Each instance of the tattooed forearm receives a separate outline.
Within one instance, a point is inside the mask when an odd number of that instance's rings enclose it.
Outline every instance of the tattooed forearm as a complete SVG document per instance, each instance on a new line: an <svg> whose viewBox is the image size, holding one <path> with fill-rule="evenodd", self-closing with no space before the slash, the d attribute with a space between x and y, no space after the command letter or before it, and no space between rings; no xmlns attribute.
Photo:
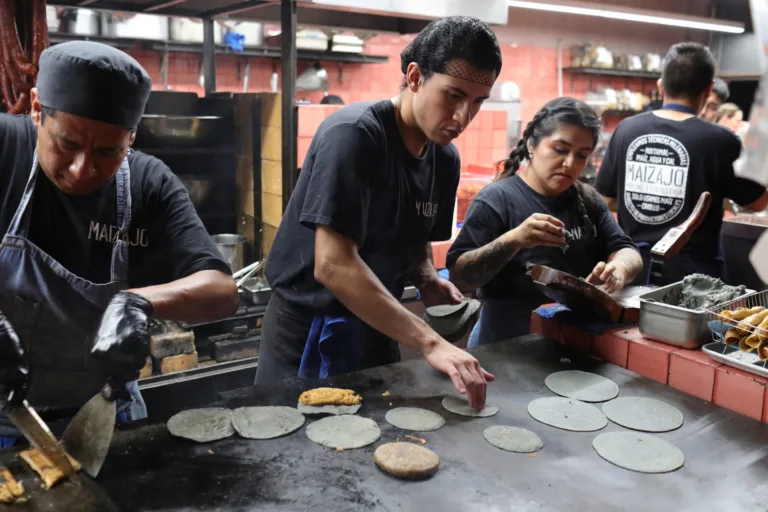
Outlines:
<svg viewBox="0 0 768 512"><path fill-rule="evenodd" d="M624 248L614 253L608 258L608 262L617 262L622 264L626 269L628 279L631 280L641 272L643 266L642 259L637 251L628 248Z"/></svg>
<svg viewBox="0 0 768 512"><path fill-rule="evenodd" d="M469 289L474 289L484 285L488 282L509 262L516 252L515 245L501 239L497 240L473 251L463 254L457 261L451 272L452 280L458 283L460 288Z"/></svg>
<svg viewBox="0 0 768 512"><path fill-rule="evenodd" d="M427 243L424 247L417 266L409 273L409 278L416 288L420 288L428 282L438 277L437 272L434 266L431 243Z"/></svg>

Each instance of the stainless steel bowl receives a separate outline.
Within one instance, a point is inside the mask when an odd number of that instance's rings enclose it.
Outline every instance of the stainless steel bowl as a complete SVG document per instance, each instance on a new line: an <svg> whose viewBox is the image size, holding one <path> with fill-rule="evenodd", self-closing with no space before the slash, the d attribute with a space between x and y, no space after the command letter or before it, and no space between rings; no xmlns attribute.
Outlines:
<svg viewBox="0 0 768 512"><path fill-rule="evenodd" d="M191 146L199 143L214 132L223 118L219 116L191 116L144 114L139 129L147 136L160 143L173 146Z"/></svg>

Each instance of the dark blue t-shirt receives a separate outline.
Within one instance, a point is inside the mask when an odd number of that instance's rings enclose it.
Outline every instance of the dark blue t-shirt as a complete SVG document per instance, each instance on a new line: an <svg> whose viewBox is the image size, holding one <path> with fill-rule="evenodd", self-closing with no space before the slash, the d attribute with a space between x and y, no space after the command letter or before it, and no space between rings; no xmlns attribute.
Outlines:
<svg viewBox="0 0 768 512"><path fill-rule="evenodd" d="M452 232L453 212L460 171L459 155L454 145L440 146L430 142L421 157L414 157L405 146L397 126L394 105L390 100L349 105L329 116L320 126L314 137L268 258L266 276L273 289L281 298L316 311L343 312L343 308L329 291L314 279L315 247L315 226L327 226L358 244L361 258L394 296L400 297L408 273L416 268L428 242L450 239Z"/></svg>
<svg viewBox="0 0 768 512"><path fill-rule="evenodd" d="M740 156L741 141L727 129L694 117L679 121L664 119L650 112L631 117L621 122L612 135L607 152L597 176L595 187L605 197L616 198L619 224L635 242L653 246L672 228L684 222L692 212L703 191L712 193L711 204L703 221L682 251L706 261L718 257L719 239L723 216L723 200L728 197L743 207L759 199L766 189L762 186L734 175L733 162Z"/></svg>
<svg viewBox="0 0 768 512"><path fill-rule="evenodd" d="M573 187L557 197L547 197L531 189L519 176L515 175L492 183L481 190L470 205L462 229L447 255L447 265L450 270L461 255L489 244L505 233L517 227L533 214L538 213L550 215L562 221L574 239L565 253L560 248L541 246L520 250L508 264L488 283L481 288L483 298L497 298L518 299L520 303L534 307L550 301L535 288L530 277L526 275L528 263L545 265L579 277L587 277L598 262L604 261L613 253L623 248L636 248L632 241L620 228L605 203L591 187L584 185L583 192L587 214L597 233L589 237L583 216L579 212Z"/></svg>

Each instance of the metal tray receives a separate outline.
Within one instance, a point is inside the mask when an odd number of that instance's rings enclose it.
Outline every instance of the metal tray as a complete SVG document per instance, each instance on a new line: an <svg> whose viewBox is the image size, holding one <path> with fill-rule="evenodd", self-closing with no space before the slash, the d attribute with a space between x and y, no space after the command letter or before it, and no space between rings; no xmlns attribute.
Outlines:
<svg viewBox="0 0 768 512"><path fill-rule="evenodd" d="M257 277L246 279L240 287L240 293L255 305L267 304L271 296L272 290L263 278Z"/></svg>
<svg viewBox="0 0 768 512"><path fill-rule="evenodd" d="M740 351L737 345L730 346L720 341L708 343L702 347L703 352L710 356L714 360L730 366L735 367L759 376L768 377L768 368L766 368L767 362L760 361L756 353L748 353Z"/></svg>
<svg viewBox="0 0 768 512"><path fill-rule="evenodd" d="M645 337L668 344L688 349L697 349L712 339L708 325L711 316L708 310L693 310L668 304L662 302L667 295L675 292L679 292L682 287L683 281L661 287L640 296L640 314L639 325L640 331ZM754 292L748 289L745 296Z"/></svg>

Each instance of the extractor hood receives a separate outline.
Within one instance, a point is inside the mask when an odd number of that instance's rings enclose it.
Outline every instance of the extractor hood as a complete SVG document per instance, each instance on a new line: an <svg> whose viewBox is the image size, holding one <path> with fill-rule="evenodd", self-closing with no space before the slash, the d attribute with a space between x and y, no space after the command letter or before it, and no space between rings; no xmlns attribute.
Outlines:
<svg viewBox="0 0 768 512"><path fill-rule="evenodd" d="M362 2L358 0L308 0L300 3L304 6L314 6L330 10L344 10L381 15L388 15L400 18L427 19L437 19L453 15L459 15L474 16L491 25L507 25L508 4L506 0L482 0L478 1L456 0L366 0Z"/></svg>

